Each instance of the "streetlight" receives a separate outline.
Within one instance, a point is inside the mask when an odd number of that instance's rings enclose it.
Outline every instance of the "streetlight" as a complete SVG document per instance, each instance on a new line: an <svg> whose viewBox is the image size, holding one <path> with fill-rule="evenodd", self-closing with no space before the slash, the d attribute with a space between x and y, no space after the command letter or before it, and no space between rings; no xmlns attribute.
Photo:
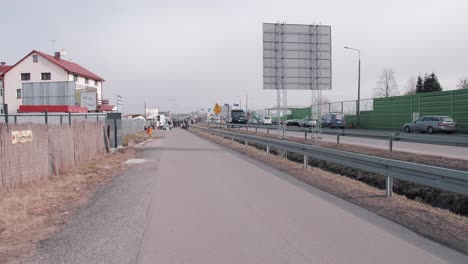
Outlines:
<svg viewBox="0 0 468 264"><path fill-rule="evenodd" d="M353 48L345 46L344 48L347 49L355 51L359 52L358 53L359 58L358 65L358 95L356 111L357 122L357 126L359 129L360 125L360 79L361 65L361 61L360 50L358 49Z"/></svg>

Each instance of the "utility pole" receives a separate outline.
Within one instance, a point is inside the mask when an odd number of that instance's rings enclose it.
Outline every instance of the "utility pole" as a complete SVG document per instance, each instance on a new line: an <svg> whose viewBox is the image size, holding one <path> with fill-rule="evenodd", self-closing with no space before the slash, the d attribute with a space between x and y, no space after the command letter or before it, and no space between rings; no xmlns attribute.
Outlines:
<svg viewBox="0 0 468 264"><path fill-rule="evenodd" d="M347 47L346 46L343 48L355 51L359 52L358 53L359 58L358 59L358 96L356 104L356 112L357 124L356 124L359 129L360 125L360 92L361 66L361 61L360 50L355 48Z"/></svg>
<svg viewBox="0 0 468 264"><path fill-rule="evenodd" d="M53 49L52 53L54 56L55 52L55 44L56 40L54 39L48 41L51 42L52 42Z"/></svg>

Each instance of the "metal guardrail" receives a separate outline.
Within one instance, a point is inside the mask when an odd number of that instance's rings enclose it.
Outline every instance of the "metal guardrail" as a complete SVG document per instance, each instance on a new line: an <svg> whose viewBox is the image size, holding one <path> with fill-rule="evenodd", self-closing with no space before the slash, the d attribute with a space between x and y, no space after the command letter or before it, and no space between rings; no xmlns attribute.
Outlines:
<svg viewBox="0 0 468 264"><path fill-rule="evenodd" d="M339 130L323 129L321 134L335 135L338 145L340 142L340 137L344 136L349 137L355 137L375 139L385 140L389 140L389 150L393 152L393 142L396 141L416 143L427 144L463 147L468 147L468 136L450 135L452 136L441 135L409 134L396 132L392 133L373 131L367 131ZM267 134L271 130L277 130L276 126L255 125L243 124L233 124L219 123L212 126L245 128L247 129L251 128L256 130L261 129L267 130ZM311 128L303 127L293 127L289 126L286 131L304 133L306 139L308 133L311 133Z"/></svg>
<svg viewBox="0 0 468 264"><path fill-rule="evenodd" d="M268 156L270 153L270 148L278 149L297 154L304 155L304 167L307 168L308 164L308 157L329 162L386 176L386 191L387 197L391 197L393 188L393 178L411 182L444 190L468 195L468 172L457 170L414 163L409 162L378 157L322 147L311 145L296 143L279 139L258 136L239 133L229 131L198 126L192 126L192 128L205 132L220 136L242 141L246 144L257 144L266 146Z"/></svg>

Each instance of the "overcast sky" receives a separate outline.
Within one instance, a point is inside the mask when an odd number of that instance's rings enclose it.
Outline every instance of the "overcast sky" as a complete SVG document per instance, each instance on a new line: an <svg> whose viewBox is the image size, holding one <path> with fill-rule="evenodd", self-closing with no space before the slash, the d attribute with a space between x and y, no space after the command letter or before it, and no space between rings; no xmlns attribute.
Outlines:
<svg viewBox="0 0 468 264"><path fill-rule="evenodd" d="M0 60L12 65L33 49L52 54L51 39L56 39L56 50L65 49L69 58L106 79L104 86L104 97L115 103L116 94L123 96L125 105L124 112L143 112L144 102L149 106L159 106L161 110L189 111L211 107L216 103L236 103L248 93L250 107L260 108L273 106L276 101L276 92L262 90L262 23L284 21L288 23L332 25L333 90L322 93L332 101L351 100L357 98L357 54L342 48L348 46L361 49L362 63L362 98L370 98L380 74L384 68L392 68L395 72L400 91L406 89L405 85L409 77L432 72L437 74L444 90L454 89L460 78L468 75L468 20L466 16L468 1L464 0L433 1L429 0L355 1L272 0L260 1L169 0L163 1L83 0L77 1L55 0L22 0L1 2L1 21ZM310 105L310 91L293 91L288 94L288 105Z"/></svg>

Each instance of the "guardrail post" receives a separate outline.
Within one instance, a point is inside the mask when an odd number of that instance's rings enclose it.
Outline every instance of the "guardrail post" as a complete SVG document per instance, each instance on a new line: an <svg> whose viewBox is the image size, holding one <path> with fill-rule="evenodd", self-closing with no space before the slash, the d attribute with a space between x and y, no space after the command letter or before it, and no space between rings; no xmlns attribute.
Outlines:
<svg viewBox="0 0 468 264"><path fill-rule="evenodd" d="M338 132L337 135L337 144L341 144L340 143L341 132Z"/></svg>
<svg viewBox="0 0 468 264"><path fill-rule="evenodd" d="M255 127L255 133L257 133L258 127L259 126Z"/></svg>
<svg viewBox="0 0 468 264"><path fill-rule="evenodd" d="M95 121L99 122L99 115L97 113L96 118L97 120Z"/></svg>
<svg viewBox="0 0 468 264"><path fill-rule="evenodd" d="M303 158L304 162L304 169L307 169L308 167L308 156L306 155L304 155L304 160Z"/></svg>
<svg viewBox="0 0 468 264"><path fill-rule="evenodd" d="M245 146L248 146L248 142L249 141L245 140Z"/></svg>
<svg viewBox="0 0 468 264"><path fill-rule="evenodd" d="M387 175L386 182L386 195L387 197L391 197L393 192L393 178L388 176Z"/></svg>
<svg viewBox="0 0 468 264"><path fill-rule="evenodd" d="M266 155L269 156L270 154L270 147L268 146L266 146Z"/></svg>
<svg viewBox="0 0 468 264"><path fill-rule="evenodd" d="M269 134L269 126L267 129L267 134Z"/></svg>
<svg viewBox="0 0 468 264"><path fill-rule="evenodd" d="M73 126L72 125L71 116L71 112L68 113L68 117L69 127Z"/></svg>
<svg viewBox="0 0 468 264"><path fill-rule="evenodd" d="M389 139L389 151L392 152L393 152L393 148L394 134L392 134Z"/></svg>
<svg viewBox="0 0 468 264"><path fill-rule="evenodd" d="M304 135L304 139L307 140L307 130L306 128Z"/></svg>

